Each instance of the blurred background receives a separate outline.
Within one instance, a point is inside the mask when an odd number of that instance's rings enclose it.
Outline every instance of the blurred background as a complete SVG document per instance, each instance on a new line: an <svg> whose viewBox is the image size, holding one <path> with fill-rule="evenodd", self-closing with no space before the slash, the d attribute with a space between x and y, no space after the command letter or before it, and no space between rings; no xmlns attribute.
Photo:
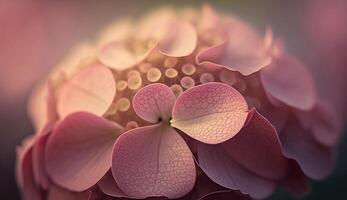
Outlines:
<svg viewBox="0 0 347 200"><path fill-rule="evenodd" d="M319 90L320 96L334 105L340 116L346 118L347 55L347 0L304 0L300 1L272 0L256 1L252 0L206 1L173 1L155 0L151 1L81 0L70 1L66 0L55 1L43 0L0 0L0 174L0 199L19 199L19 194L14 178L15 146L20 144L23 138L34 132L27 115L26 106L30 92L38 81L44 77L57 62L61 60L65 53L79 41L93 38L100 29L104 26L120 17L135 17L139 16L148 10L161 5L172 5L178 7L200 7L202 3L207 2L220 11L238 16L242 18L261 30L267 25L272 27L276 36L280 36L285 42L288 51L300 58L306 63L314 76ZM305 199L347 199L347 139L345 135L340 142L336 171L326 180L313 184L313 192ZM277 193L270 199L289 199L291 198L281 193Z"/></svg>

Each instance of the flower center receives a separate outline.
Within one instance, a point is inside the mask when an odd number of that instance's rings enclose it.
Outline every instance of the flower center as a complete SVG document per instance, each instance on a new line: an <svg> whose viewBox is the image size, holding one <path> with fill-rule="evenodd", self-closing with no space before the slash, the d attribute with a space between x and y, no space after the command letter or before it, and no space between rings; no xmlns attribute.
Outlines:
<svg viewBox="0 0 347 200"><path fill-rule="evenodd" d="M149 125L149 123L138 117L132 107L132 100L137 91L143 87L152 83L162 83L170 87L174 94L178 96L184 91L194 86L210 82L222 82L231 85L244 95L247 90L247 86L241 75L226 69L209 69L195 65L194 59L196 52L191 56L180 58L176 58L161 56L163 55L150 57L145 61L133 67L133 68L121 71L114 71L117 89L117 93L113 103L105 115L110 120L115 121L129 129L141 126ZM258 103L253 98L249 98L254 102Z"/></svg>

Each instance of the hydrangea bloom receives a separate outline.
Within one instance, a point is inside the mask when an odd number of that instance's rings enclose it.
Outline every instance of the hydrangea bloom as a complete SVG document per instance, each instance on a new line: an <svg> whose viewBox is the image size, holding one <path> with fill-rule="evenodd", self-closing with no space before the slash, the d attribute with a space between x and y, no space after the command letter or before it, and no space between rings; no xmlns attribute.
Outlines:
<svg viewBox="0 0 347 200"><path fill-rule="evenodd" d="M162 9L152 13L137 23L125 20L111 26L103 32L94 44L81 44L62 62L36 90L30 102L29 111L38 132L28 139L18 149L17 178L25 199L143 199L148 197L158 199L247 199L252 198L261 199L269 196L280 186L296 196L305 195L309 189L309 179L320 180L332 171L334 148L339 136L339 125L328 107L317 98L313 81L309 72L299 60L287 53L279 40L275 39L268 28L263 38L250 26L237 18L219 15L208 6L204 6L201 11L191 10L176 11L169 9Z"/></svg>

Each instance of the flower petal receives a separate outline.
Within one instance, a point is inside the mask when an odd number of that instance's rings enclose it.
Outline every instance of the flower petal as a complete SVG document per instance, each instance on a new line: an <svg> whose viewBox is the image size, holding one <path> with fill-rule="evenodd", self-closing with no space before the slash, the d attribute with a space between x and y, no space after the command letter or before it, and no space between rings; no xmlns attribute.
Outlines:
<svg viewBox="0 0 347 200"><path fill-rule="evenodd" d="M50 81L43 81L45 82L39 84L31 95L29 102L28 110L29 114L33 121L36 131L41 131L42 127L43 129L46 124L48 124L52 123L58 119L58 117L56 111L56 100L54 94L53 87Z"/></svg>
<svg viewBox="0 0 347 200"><path fill-rule="evenodd" d="M88 189L99 181L109 169L111 165L111 157L113 144L116 138L124 128L107 120L89 113L79 112L68 116L59 124L51 135L47 142L46 148L45 161L47 172L55 183L64 188L74 191L82 191Z"/></svg>
<svg viewBox="0 0 347 200"><path fill-rule="evenodd" d="M223 143L214 146L210 145L198 145L198 152L199 164L208 176L217 183L225 187L232 189L239 189L244 193L249 194L254 197L264 197L270 194L273 188L270 180L278 180L282 178L286 175L288 162L286 158L282 155L280 143L275 129L269 122L254 109L251 109L249 123L233 138ZM215 160L220 168L212 169L212 160ZM254 179L257 180L259 185L258 186L248 183ZM264 193L260 192L257 187L264 187ZM217 158L212 158L212 152L216 152ZM239 175L244 173L244 176Z"/></svg>
<svg viewBox="0 0 347 200"><path fill-rule="evenodd" d="M141 33L138 37L142 40L153 40L158 43L159 50L162 54L173 57L181 57L186 56L192 53L195 49L197 45L197 33L193 25L186 21L181 21L176 17L174 12L170 9L166 9L154 13L146 17L141 24L139 29Z"/></svg>
<svg viewBox="0 0 347 200"><path fill-rule="evenodd" d="M154 123L158 122L160 118L164 120L169 120L171 116L173 106L176 99L175 95L169 87L163 84L159 83L154 83L156 84L151 84L142 88L141 90L137 92L133 99L133 106L135 111L138 116L147 121Z"/></svg>
<svg viewBox="0 0 347 200"><path fill-rule="evenodd" d="M54 125L47 125L41 132L37 137L34 144L33 149L32 157L33 163L33 173L35 181L44 189L48 189L49 185L50 185L50 181L47 174L45 167L44 159L45 155L45 149L47 141L52 131L53 131Z"/></svg>
<svg viewBox="0 0 347 200"><path fill-rule="evenodd" d="M112 171L110 171L105 174L105 175L98 183L98 185L100 189L104 194L115 197L127 197L127 195L122 191L121 190L115 181L111 172Z"/></svg>
<svg viewBox="0 0 347 200"><path fill-rule="evenodd" d="M172 126L179 129L191 137L202 142L210 144L215 144L223 142L235 136L242 129L247 117L247 103L240 93L229 85L220 83L206 83L187 90L179 96L174 106L171 123Z"/></svg>
<svg viewBox="0 0 347 200"><path fill-rule="evenodd" d="M190 23L186 22L176 21L174 21L164 25L167 27L167 31L163 37L158 39L158 43L160 52L168 56L175 57L181 57L186 56L190 54L195 50L197 43L197 33L195 29Z"/></svg>
<svg viewBox="0 0 347 200"><path fill-rule="evenodd" d="M296 112L296 115L303 126L308 129L312 129L312 133L315 139L321 144L327 146L335 146L338 141L341 135L341 122L338 117L336 113L330 108L326 104L318 103L312 110L304 112L300 111Z"/></svg>
<svg viewBox="0 0 347 200"><path fill-rule="evenodd" d="M286 157L291 158L297 161L303 172L309 177L316 180L321 179L329 175L333 169L334 165L334 158L333 153L331 149L318 143L313 137L309 130L305 130L297 121L290 121L280 135L280 137L283 147L283 152Z"/></svg>
<svg viewBox="0 0 347 200"><path fill-rule="evenodd" d="M151 44L147 46L144 50L138 51L137 51L126 46L123 42L115 41L106 44L99 49L98 53L98 57L101 63L115 70L124 70L129 68L137 64L146 58L152 51L156 46L156 44Z"/></svg>
<svg viewBox="0 0 347 200"><path fill-rule="evenodd" d="M222 200L229 200L233 199L242 200L250 200L250 198L246 196L241 196L243 195L236 193L238 192L227 190L223 190L225 191L219 191L213 192L204 196L198 200L217 200L215 199Z"/></svg>
<svg viewBox="0 0 347 200"><path fill-rule="evenodd" d="M62 118L74 112L79 111L87 111L99 116L103 115L112 103L116 93L116 86L114 78L112 72L107 68L100 65L95 65L85 68L78 73L68 82L64 85L59 94L58 99L57 109L59 114Z"/></svg>
<svg viewBox="0 0 347 200"><path fill-rule="evenodd" d="M120 189L133 198L145 198L151 196L164 196L170 198L179 198L191 191L194 185L196 176L196 171L193 158L188 146L178 133L174 129L170 128L163 124L142 127L133 129L121 135L115 143L113 152L112 169L113 175Z"/></svg>
<svg viewBox="0 0 347 200"><path fill-rule="evenodd" d="M43 194L39 187L36 184L34 180L32 154L32 149L35 137L30 137L24 141L22 146L17 149L17 161L16 165L17 167L16 172L16 176L20 190L21 188L23 198L28 199L32 199L39 200L43 199Z"/></svg>
<svg viewBox="0 0 347 200"><path fill-rule="evenodd" d="M49 189L47 199L50 200L87 200L89 195L88 192L75 192L69 191L58 186L54 185Z"/></svg>
<svg viewBox="0 0 347 200"><path fill-rule="evenodd" d="M287 191L294 197L297 199L302 199L307 195L309 194L311 189L310 182L309 178L305 176L298 165L295 161L291 162L290 170L287 176L283 181L283 188Z"/></svg>
<svg viewBox="0 0 347 200"><path fill-rule="evenodd" d="M313 79L309 72L305 67L303 63L288 55L283 55L275 59L273 63L269 66L263 69L260 74L262 83L267 93L271 95L274 98L290 106L303 110L307 110L311 109L314 105L316 101L316 93Z"/></svg>
<svg viewBox="0 0 347 200"><path fill-rule="evenodd" d="M225 67L233 71L237 71L246 76L258 71L264 67L270 64L272 60L271 56L268 52L263 39L259 37L255 30L254 30L244 22L236 18L228 18L223 25L225 27L226 37L225 35L226 40L218 44L213 47L209 48L202 52L197 56L197 60L199 64L204 64L205 62L209 62L219 66ZM210 60L212 54L213 56L214 52L218 52L220 48L225 48L224 54L219 58L214 60Z"/></svg>
<svg viewBox="0 0 347 200"><path fill-rule="evenodd" d="M220 144L227 154L227 155L231 157L238 163L252 172L264 178L278 180L286 176L288 163L286 158L282 155L281 145L275 129L267 119L262 116L254 109L250 113L251 116L248 125L243 128L234 138L224 143Z"/></svg>
<svg viewBox="0 0 347 200"><path fill-rule="evenodd" d="M248 194L254 198L264 198L270 195L274 191L275 187L275 183L271 181L262 178L256 175L240 165L228 156L224 150L221 145L209 145L201 143L198 147L198 157L199 165L202 169L213 181L222 186L231 189L236 190L240 190L243 194Z"/></svg>

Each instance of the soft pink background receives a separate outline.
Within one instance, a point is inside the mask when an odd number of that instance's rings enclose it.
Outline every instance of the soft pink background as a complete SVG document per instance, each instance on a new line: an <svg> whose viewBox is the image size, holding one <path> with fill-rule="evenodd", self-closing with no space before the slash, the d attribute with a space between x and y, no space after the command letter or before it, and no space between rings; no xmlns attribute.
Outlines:
<svg viewBox="0 0 347 200"><path fill-rule="evenodd" d="M25 136L33 133L26 114L26 102L30 91L33 87L63 56L70 48L80 40L92 38L100 28L120 16L137 16L152 7L164 4L172 4L174 1L135 1L80 0L74 1L62 0L58 1L38 0L0 0L0 139L0 169L1 175L0 194L5 194L5 199L17 199L18 195L14 181L13 175L15 147ZM258 28L262 28L268 24L273 27L275 35L280 36L287 44L288 50L308 64L318 84L321 97L334 103L340 114L344 114L346 92L347 58L347 1L343 0L278 1L274 0L253 1L248 0L236 0L232 1L211 1L212 6L218 9L238 15L252 23ZM186 5L197 6L201 5L200 1L175 1L177 7ZM343 174L344 168L343 159L337 171Z"/></svg>

